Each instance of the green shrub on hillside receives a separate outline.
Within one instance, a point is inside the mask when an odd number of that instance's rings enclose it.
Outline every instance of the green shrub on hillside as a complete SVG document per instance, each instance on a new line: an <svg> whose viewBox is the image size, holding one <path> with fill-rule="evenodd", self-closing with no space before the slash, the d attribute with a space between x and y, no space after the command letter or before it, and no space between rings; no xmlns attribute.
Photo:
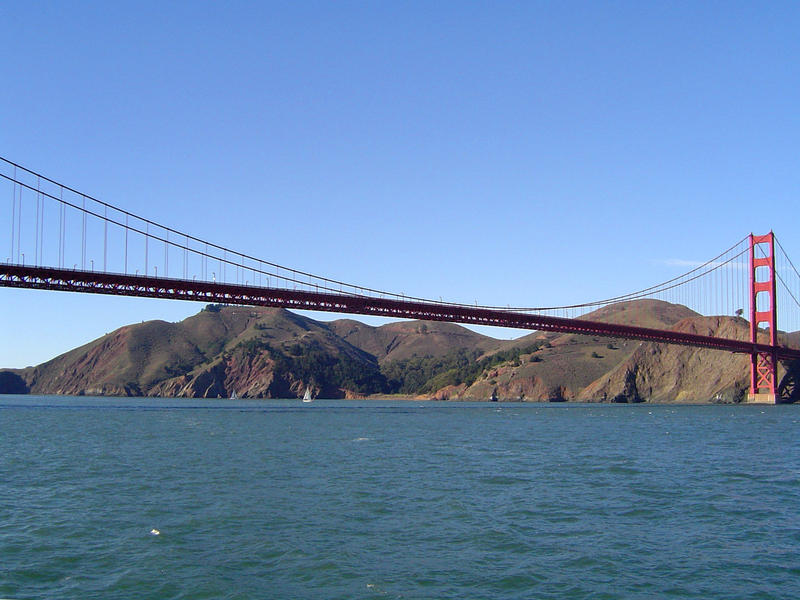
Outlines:
<svg viewBox="0 0 800 600"><path fill-rule="evenodd" d="M471 385L489 369L507 363L517 366L521 366L520 355L536 352L543 343L538 341L528 346L501 351L478 361L481 352L477 350L467 350L461 349L440 357L416 357L384 364L380 369L385 378L390 393L413 394L431 393L449 385Z"/></svg>
<svg viewBox="0 0 800 600"><path fill-rule="evenodd" d="M248 354L266 352L274 363L273 371L276 378L289 379L298 379L324 389L343 388L363 394L382 393L386 391L386 382L377 365L360 361L343 354L337 356L328 351L315 341L302 346L297 343L291 345L287 352L270 346L258 338L253 338L237 345Z"/></svg>

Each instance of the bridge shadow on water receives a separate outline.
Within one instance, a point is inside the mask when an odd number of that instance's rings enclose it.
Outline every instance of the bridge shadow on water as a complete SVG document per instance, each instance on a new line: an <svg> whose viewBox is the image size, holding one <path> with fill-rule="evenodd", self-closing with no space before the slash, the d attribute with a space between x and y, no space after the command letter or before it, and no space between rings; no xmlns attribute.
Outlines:
<svg viewBox="0 0 800 600"><path fill-rule="evenodd" d="M800 400L800 360L794 360L786 363L786 371L778 387L777 393L778 403L783 404L794 403Z"/></svg>

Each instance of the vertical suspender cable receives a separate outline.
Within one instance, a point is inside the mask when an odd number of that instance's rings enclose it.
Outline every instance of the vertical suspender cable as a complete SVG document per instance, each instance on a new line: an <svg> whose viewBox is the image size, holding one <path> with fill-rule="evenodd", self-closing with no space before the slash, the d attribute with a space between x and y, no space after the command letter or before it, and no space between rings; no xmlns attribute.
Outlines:
<svg viewBox="0 0 800 600"><path fill-rule="evenodd" d="M59 263L58 261L59 268L63 268L64 260L64 215L63 192L63 186L60 189L60 195L61 201L59 204Z"/></svg>
<svg viewBox="0 0 800 600"><path fill-rule="evenodd" d="M736 272L736 281L737 309L742 309L744 314L748 309L743 305L744 299L742 284L742 278L745 267L743 260L744 254L739 256Z"/></svg>
<svg viewBox="0 0 800 600"><path fill-rule="evenodd" d="M44 238L45 212L46 196L42 193L41 202L42 200L41 213L41 226L39 240L40 238L39 258L43 266L44 264Z"/></svg>
<svg viewBox="0 0 800 600"><path fill-rule="evenodd" d="M743 309L743 314L748 316L744 318L748 320L750 313L750 305L752 301L750 297L748 285L749 279L749 248L745 248L745 251L740 258L740 266L738 270L739 283L737 287L739 296L739 308ZM749 331L744 331L744 338L749 340Z"/></svg>
<svg viewBox="0 0 800 600"><path fill-rule="evenodd" d="M36 208L35 231L34 240L35 244L34 249L34 257L33 264L38 267L39 261L39 237L40 215L40 195L39 191L40 187L40 181L38 176L37 179Z"/></svg>
<svg viewBox="0 0 800 600"><path fill-rule="evenodd" d="M82 243L81 260L82 270L85 270L86 254L86 235L87 223L86 202L86 198L83 194L83 201L82 224Z"/></svg>
<svg viewBox="0 0 800 600"><path fill-rule="evenodd" d="M701 308L700 311L703 316L706 316L707 313L706 308L706 289L705 291L706 283L706 279L704 275L698 280L699 290L699 300Z"/></svg>
<svg viewBox="0 0 800 600"><path fill-rule="evenodd" d="M709 306L708 311L709 316L713 316L715 313L715 271L712 266L712 269L708 273L707 280L708 278L708 302Z"/></svg>
<svg viewBox="0 0 800 600"><path fill-rule="evenodd" d="M168 277L168 246L169 230L166 230L165 232L164 251L165 249L164 270L164 277Z"/></svg>
<svg viewBox="0 0 800 600"><path fill-rule="evenodd" d="M726 293L727 299L726 314L731 315L733 310L732 306L733 302L731 296L733 287L731 284L731 265L728 261L726 254Z"/></svg>
<svg viewBox="0 0 800 600"><path fill-rule="evenodd" d="M737 275L739 267L739 263L740 259L736 258L734 262L731 263L731 268L733 269L730 274L731 276L731 288L732 286L731 298L733 306L732 308L734 312L739 309L738 294Z"/></svg>
<svg viewBox="0 0 800 600"><path fill-rule="evenodd" d="M124 245L125 243L124 254L124 273L127 274L128 254L128 239L129 231L128 222L129 216L126 212L125 219L125 238Z"/></svg>
<svg viewBox="0 0 800 600"><path fill-rule="evenodd" d="M716 284L715 279L716 273L712 266L712 268L708 275L708 283L709 293L708 297L709 305L709 316L713 316L716 311L715 307L716 303L715 293L716 295Z"/></svg>
<svg viewBox="0 0 800 600"><path fill-rule="evenodd" d="M62 266L66 266L67 262L66 255L66 242L67 220L68 211L66 205L62 203L63 219L63 224L64 232L63 230L62 253ZM61 196L63 200L63 189L62 187Z"/></svg>
<svg viewBox="0 0 800 600"><path fill-rule="evenodd" d="M712 316L714 311L713 312L713 308L714 280L713 282L714 275L713 271L708 272L706 277L707 295L707 316Z"/></svg>
<svg viewBox="0 0 800 600"><path fill-rule="evenodd" d="M735 261L731 263L733 269L731 273L732 290L732 294L733 310L735 311L740 308L739 304L740 304L738 297L738 273L740 266L741 256L735 258Z"/></svg>
<svg viewBox="0 0 800 600"><path fill-rule="evenodd" d="M709 277L710 295L709 293L710 307L710 315L714 316L718 314L717 303L717 282L718 270L713 267Z"/></svg>
<svg viewBox="0 0 800 600"><path fill-rule="evenodd" d="M727 305L727 273L721 269L727 269L727 264L723 267L724 259L718 268L718 281L719 289L717 293L718 297L718 314L725 316L728 314Z"/></svg>
<svg viewBox="0 0 800 600"><path fill-rule="evenodd" d="M11 244L9 261L14 262L15 223L16 223L16 195L17 191L16 176L16 166L14 166L14 180L12 183L12 207L11 230Z"/></svg>
<svg viewBox="0 0 800 600"><path fill-rule="evenodd" d="M17 256L16 261L19 265L21 256L21 228L22 198L23 190L22 186L19 186L19 200L17 214Z"/></svg>
<svg viewBox="0 0 800 600"><path fill-rule="evenodd" d="M701 308L700 312L705 316L707 314L706 307L706 281L705 274L699 279L700 293L700 298Z"/></svg>
<svg viewBox="0 0 800 600"><path fill-rule="evenodd" d="M775 271L772 275L775 279L775 296L772 301L776 304L772 308L775 312L775 318L776 324L780 324L784 321L777 322L782 315L777 314L777 310L778 306L783 306L783 301L778 302L778 296L784 296L783 290L783 286L779 285L780 281L777 274L781 272L781 255L776 252L772 259L775 266ZM773 243L773 252L775 252L775 247Z"/></svg>
<svg viewBox="0 0 800 600"><path fill-rule="evenodd" d="M104 204L104 238L103 261L103 271L106 272L107 270L107 252L108 230L108 217L107 213L108 206Z"/></svg>

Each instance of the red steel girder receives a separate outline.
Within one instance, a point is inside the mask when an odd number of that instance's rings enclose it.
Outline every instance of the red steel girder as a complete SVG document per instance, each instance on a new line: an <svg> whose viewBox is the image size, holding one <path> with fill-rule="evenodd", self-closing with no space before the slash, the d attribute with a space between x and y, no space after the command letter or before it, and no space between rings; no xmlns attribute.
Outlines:
<svg viewBox="0 0 800 600"><path fill-rule="evenodd" d="M355 295L328 293L155 277L42 267L2 264L0 268L0 286L130 296L185 300L211 303L248 305L379 316L397 318L429 320L504 327L530 330L622 338L721 350L738 353L770 353L781 359L800 358L800 350L758 343L678 332L576 319L563 318L434 302L410 301Z"/></svg>

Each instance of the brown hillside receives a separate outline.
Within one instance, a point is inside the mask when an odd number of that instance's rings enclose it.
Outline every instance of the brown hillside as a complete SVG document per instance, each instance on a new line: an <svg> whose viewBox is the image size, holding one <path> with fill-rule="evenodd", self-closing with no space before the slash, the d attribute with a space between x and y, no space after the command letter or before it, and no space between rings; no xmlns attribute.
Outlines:
<svg viewBox="0 0 800 600"><path fill-rule="evenodd" d="M287 381L287 375L277 382L271 373L274 362L265 349L271 348L289 356L301 354L303 348L312 346L320 353L367 365L375 363L372 357L340 339L321 323L281 309L226 307L218 310L205 310L178 323L155 321L127 326L33 368L21 372L31 393L83 395L156 395L204 397L227 397L235 389L239 396L281 396L306 388L303 381ZM325 390L333 397L349 394L348 390Z"/></svg>
<svg viewBox="0 0 800 600"><path fill-rule="evenodd" d="M639 345L636 341L561 335L535 352L520 355L519 364L509 362L489 369L468 388L457 394L461 399L482 400L489 398L494 390L499 399L508 400L546 401L553 400L574 400L587 385L628 358Z"/></svg>
<svg viewBox="0 0 800 600"><path fill-rule="evenodd" d="M643 299L606 306L582 316L580 319L607 323L621 324L660 329L669 329L683 319L699 315L695 312L684 306L657 300ZM587 341L587 337L574 334L567 334L535 332L504 343L494 350L487 352L487 356L496 351L526 347L538 340L547 340L554 345L559 345Z"/></svg>
<svg viewBox="0 0 800 600"><path fill-rule="evenodd" d="M483 336L458 325L435 322L407 321L372 327L350 319L324 323L281 309L211 306L179 323L155 321L127 326L35 367L0 372L0 393L127 395L211 397L298 397L308 388L318 397L341 398L398 389L426 390L427 397L485 400L494 394L502 400L663 401L738 401L742 396L749 374L748 357L724 352L581 335L533 333L508 343ZM585 317L599 321L627 323L699 334L748 339L748 322L738 317L700 317L684 307L656 301L639 301L606 307ZM479 363L462 362L472 360L463 350L484 352ZM800 333L781 334L782 341L800 341ZM414 357L418 359L405 364L397 361ZM379 372L379 360L389 371Z"/></svg>
<svg viewBox="0 0 800 600"><path fill-rule="evenodd" d="M627 302L623 302L606 306L580 317L583 320L620 324L651 328L668 328L686 318L700 315L685 306L652 299L643 299Z"/></svg>
<svg viewBox="0 0 800 600"><path fill-rule="evenodd" d="M578 397L583 400L592 400L676 402L704 402L722 399L729 401L740 400L746 387L749 375L749 357L746 355L665 344L643 343L626 361L588 386ZM734 339L747 339L749 335L749 324L744 319L733 317L698 317L680 321L673 329L681 332L727 337Z"/></svg>
<svg viewBox="0 0 800 600"><path fill-rule="evenodd" d="M612 400L625 389L627 371L643 360L642 342L572 334L550 334L534 333L505 344L502 349L528 347L537 340L546 344L534 353L520 355L519 364L507 363L488 370L467 389L448 389L443 395L465 399L486 400L494 392L500 399L536 401L563 400ZM642 300L609 306L586 315L584 319L665 329L674 327L680 330L708 335L741 336L742 319L730 319L739 325L715 330L713 320L705 320L686 307L653 300ZM685 392L677 401L683 401L687 393L702 396L706 393L703 387L692 383L692 377L705 377L704 384L708 383L707 374L697 373L695 367L688 368L681 361L689 361L699 350L675 346L647 344L670 356L683 350L684 354L676 355L674 360L652 369L663 376L665 391L653 400L669 399L667 382L672 382L672 393ZM595 382L607 380L613 374L614 389L600 389ZM645 395L643 391L640 399L650 399L649 383ZM672 380L685 377L683 388ZM702 399L715 398L716 388L713 394ZM721 360L721 353L715 353L716 358ZM731 360L731 355L727 354L725 360Z"/></svg>
<svg viewBox="0 0 800 600"><path fill-rule="evenodd" d="M800 331L796 331L789 333L785 334L785 338L787 346L794 348L800 348Z"/></svg>
<svg viewBox="0 0 800 600"><path fill-rule="evenodd" d="M374 328L354 320L337 320L328 324L331 330L349 343L376 357L380 363L402 360L415 356L440 356L461 349L476 349L483 350L495 347L501 342L493 338L479 334L456 324L432 321L407 321L391 323Z"/></svg>

